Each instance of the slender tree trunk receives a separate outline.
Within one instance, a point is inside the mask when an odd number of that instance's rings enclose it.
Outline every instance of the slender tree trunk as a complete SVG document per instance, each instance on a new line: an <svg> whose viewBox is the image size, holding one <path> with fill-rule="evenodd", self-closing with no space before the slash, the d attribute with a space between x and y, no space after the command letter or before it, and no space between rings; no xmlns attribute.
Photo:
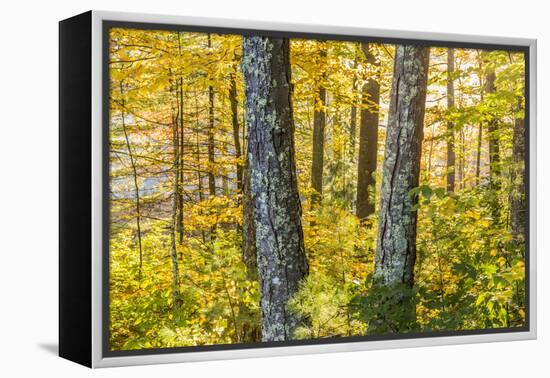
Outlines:
<svg viewBox="0 0 550 378"><path fill-rule="evenodd" d="M510 218L510 226L512 235L514 240L519 243L525 240L527 207L525 193L525 188L526 184L525 177L525 153L526 149L525 142L525 127L524 114L516 116L514 124L512 154L512 166L511 175L512 187L510 197L510 207L511 211ZM518 112L523 113L524 109L520 98L517 108Z"/></svg>
<svg viewBox="0 0 550 378"><path fill-rule="evenodd" d="M209 196L216 196L215 177L214 171L215 165L215 157L214 122L215 118L214 113L214 89L212 85L209 85L208 90L208 118L209 122L208 133L208 160L209 164L208 171L208 178ZM208 34L208 48L211 49L211 36L212 35Z"/></svg>
<svg viewBox="0 0 550 378"><path fill-rule="evenodd" d="M349 154L354 160L355 156L356 135L357 123L357 104L356 106L358 87L358 81L357 74L354 74L352 85L352 101L350 121L350 152ZM353 68L356 69L357 67L357 56L355 56ZM357 52L354 53L357 54Z"/></svg>
<svg viewBox="0 0 550 378"><path fill-rule="evenodd" d="M455 137L454 130L455 125L452 121L448 120L447 125L447 174L446 172L447 183L446 187L447 191L452 192L455 190L455 154L454 141ZM447 63L447 108L448 112L453 111L455 104L455 99L454 82L455 56L453 48L448 48Z"/></svg>
<svg viewBox="0 0 550 378"><path fill-rule="evenodd" d="M214 125L214 90L212 86L209 86L208 92L209 96L209 117L208 140L208 160L209 164L208 171L208 187L210 196L216 196L215 176L214 172L215 164L215 154Z"/></svg>
<svg viewBox="0 0 550 378"><path fill-rule="evenodd" d="M121 119L123 131L127 148L128 154L132 168L134 188L135 195L136 209L136 223L138 244L139 256L139 267L138 274L140 281L142 276L143 256L143 251L141 233L141 207L140 194L139 190L137 169L135 160L128 135L127 131L125 118L125 114L124 109L121 112ZM121 98L122 96L121 104L123 109L125 108L124 92L122 82L120 86Z"/></svg>
<svg viewBox="0 0 550 378"><path fill-rule="evenodd" d="M301 321L300 317L287 309L288 300L298 291L300 282L308 275L308 265L305 253L301 220L301 206L297 186L294 144L294 129L291 99L290 43L288 39L265 37L245 37L243 39L243 52L242 69L244 74L248 132L248 150L252 197L256 230L257 259L260 282L262 337L262 341L278 341L292 339L294 331Z"/></svg>
<svg viewBox="0 0 550 378"><path fill-rule="evenodd" d="M215 157L215 140L214 136L215 132L214 99L215 95L213 86L209 84L208 91L208 155L208 181L209 197L213 197L216 196L215 168L216 168ZM214 224L210 230L210 240L214 241L216 237L217 224ZM210 49L212 45L210 32L208 35L208 48Z"/></svg>
<svg viewBox="0 0 550 378"><path fill-rule="evenodd" d="M176 312L180 306L179 283L179 265L178 263L176 235L178 226L178 221L177 219L180 188L180 166L179 132L177 122L174 122L173 127L173 167L174 175L172 199L172 205L170 221L170 255L172 266L172 301L173 311Z"/></svg>
<svg viewBox="0 0 550 378"><path fill-rule="evenodd" d="M203 184L202 182L203 178L201 174L201 170L200 149L200 136L199 129L200 131L199 112L199 107L198 103L197 95L195 92L195 127L196 149L195 159L197 170L197 184L199 204L203 202ZM203 244L206 243L206 238L205 231L201 229L201 235ZM202 215L202 212L199 208L199 214Z"/></svg>
<svg viewBox="0 0 550 378"><path fill-rule="evenodd" d="M432 166L433 154L434 144L435 128L433 124L432 123L431 132L430 141L429 145L428 160L426 176L426 180L430 181L431 177Z"/></svg>
<svg viewBox="0 0 550 378"><path fill-rule="evenodd" d="M325 77L324 72L321 76L321 83L318 83L318 98L315 99L315 103L313 129L312 159L311 174L311 185L314 190L311 200L313 206L318 204L322 201L323 183L324 153L324 146L326 119L326 101L327 101L325 85L324 81ZM319 54L321 61L325 59L327 55L325 43L324 42L322 48Z"/></svg>
<svg viewBox="0 0 550 378"><path fill-rule="evenodd" d="M386 140L381 199L381 207L375 261L374 284L377 289L389 290L390 294L384 294L384 312L378 320L369 323L369 332L401 332L414 328L415 320L415 308L414 299L410 290L414 282L414 270L416 255L417 213L415 209L418 197L409 194L412 189L418 187L419 181L420 165L428 70L429 48L411 45L400 45L396 47L394 62L394 72Z"/></svg>
<svg viewBox="0 0 550 378"><path fill-rule="evenodd" d="M179 165L180 172L179 173L179 178L178 209L178 224L179 244L182 245L184 237L184 215L183 206L184 166L183 157L184 159L184 125L183 118L184 120L183 89L183 79L181 75L177 82L178 84L178 94L177 92L178 101L179 141L179 156L180 160ZM182 52L181 45L181 32L177 32L178 40L178 52L180 56Z"/></svg>
<svg viewBox="0 0 550 378"><path fill-rule="evenodd" d="M495 118L491 118L488 123L487 130L489 145L489 170L490 172L489 177L490 187L493 192L492 199L490 204L492 209L492 217L495 222L500 222L501 214L501 208L498 197L500 189L500 149L498 137L496 134L498 127L498 120ZM495 84L496 76L494 70L492 70L487 73L485 91L486 94L491 94L496 92L496 88Z"/></svg>
<svg viewBox="0 0 550 378"><path fill-rule="evenodd" d="M478 126L477 144L476 153L476 173L475 171L476 179L476 186L479 186L480 182L480 178L481 156L482 139L483 131L483 124L480 122Z"/></svg>
<svg viewBox="0 0 550 378"><path fill-rule="evenodd" d="M465 135L465 131L463 127L459 132L460 142L460 149L459 162L458 183L458 187L460 190L465 188L466 175L467 171L466 162L466 150Z"/></svg>
<svg viewBox="0 0 550 378"><path fill-rule="evenodd" d="M480 122L478 126L477 142L476 155L476 186L480 186L480 180L481 158L482 141L483 135L483 122ZM484 87L483 62L480 58L480 54L478 52L478 66L477 73L479 81L480 87L480 101L483 102L484 100Z"/></svg>
<svg viewBox="0 0 550 378"><path fill-rule="evenodd" d="M184 238L184 220L183 199L184 171L183 173L184 167L183 157L184 155L184 140L183 103L183 80L181 77L179 80L179 113L178 117L179 125L179 171L180 169L179 176L178 209L178 223L177 227L179 236L179 244L182 245Z"/></svg>
<svg viewBox="0 0 550 378"><path fill-rule="evenodd" d="M361 108L360 120L359 155L358 162L357 185L356 214L362 221L366 220L375 210L375 203L374 194L376 182L373 174L376 172L378 148L379 108L380 94L380 63L375 54L373 44L361 43L361 47L365 55L366 62L375 72L374 78L370 78L363 87L362 94L362 104L368 108Z"/></svg>
<svg viewBox="0 0 550 378"><path fill-rule="evenodd" d="M490 168L490 179L491 185L494 190L500 190L500 185L499 179L500 177L500 150L498 138L495 134L498 126L498 119L491 119L488 123L489 152ZM496 92L496 88L495 84L496 76L494 70L493 70L486 74L486 79L485 94L491 94Z"/></svg>
<svg viewBox="0 0 550 378"><path fill-rule="evenodd" d="M243 163L241 162L242 154L241 150L240 133L239 135L240 127L238 117L238 102L237 95L236 72L236 65L235 70L230 76L230 80L229 97L231 112L231 116L233 131L233 135L235 150L235 156L237 160L236 168L237 180L237 188L242 194L243 184Z"/></svg>

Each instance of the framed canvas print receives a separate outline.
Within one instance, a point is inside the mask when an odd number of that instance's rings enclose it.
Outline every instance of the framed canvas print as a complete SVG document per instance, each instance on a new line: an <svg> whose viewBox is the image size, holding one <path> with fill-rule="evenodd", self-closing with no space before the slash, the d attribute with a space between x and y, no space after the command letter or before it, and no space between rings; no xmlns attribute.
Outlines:
<svg viewBox="0 0 550 378"><path fill-rule="evenodd" d="M430 33L91 11L60 22L60 356L88 366L96 367L526 339L536 338L536 40Z"/></svg>

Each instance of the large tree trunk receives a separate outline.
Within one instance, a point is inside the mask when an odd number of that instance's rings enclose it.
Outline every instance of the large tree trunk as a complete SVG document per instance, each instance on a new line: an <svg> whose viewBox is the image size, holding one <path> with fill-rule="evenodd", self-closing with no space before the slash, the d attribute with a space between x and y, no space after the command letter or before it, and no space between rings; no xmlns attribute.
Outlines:
<svg viewBox="0 0 550 378"><path fill-rule="evenodd" d="M238 117L238 107L236 77L237 68L235 65L235 71L231 74L230 81L229 97L230 101L235 151L236 158L239 160L236 167L237 179L237 187L242 196L242 207L243 207L241 232L242 238L242 257L247 269L247 276L249 280L258 280L257 269L257 261L253 206L251 195L250 182L250 177L247 159L244 163L241 161L242 157L240 134L240 127Z"/></svg>
<svg viewBox="0 0 550 378"><path fill-rule="evenodd" d="M247 270L247 279L251 281L258 281L258 272L256 242L256 231L254 221L254 211L251 190L250 172L247 161L243 168L243 204L243 213L242 228L241 232L242 236L242 258ZM244 323L241 328L243 342L256 342L261 341L261 330L259 316L257 322ZM247 314L252 318L257 318L257 313L247 308L246 304L240 303L240 312Z"/></svg>
<svg viewBox="0 0 550 378"><path fill-rule="evenodd" d="M381 318L369 324L369 332L401 332L413 328L415 321L415 305L409 289L413 287L416 253L417 213L415 209L417 197L409 194L412 189L418 187L419 181L421 150L422 143L429 56L429 48L410 45L396 47L394 62L394 73L386 138L381 199L381 208L375 260L374 281L375 288L389 290L391 294L385 294L385 310Z"/></svg>
<svg viewBox="0 0 550 378"><path fill-rule="evenodd" d="M302 320L287 309L288 300L298 291L299 284L309 272L305 253L301 220L301 206L297 186L294 145L294 129L291 104L289 40L269 37L244 37L243 39L243 55L242 68L245 80L246 116L248 127L248 151L252 198L256 230L257 259L260 282L262 337L262 341L278 341L292 339L294 330Z"/></svg>
<svg viewBox="0 0 550 378"><path fill-rule="evenodd" d="M369 78L363 87L362 100L362 104L368 108L361 108L360 118L359 156L358 161L357 188L356 214L363 222L370 215L374 213L375 207L374 192L376 183L373 175L376 170L378 145L379 111L380 89L380 63L375 55L373 46L366 43L361 43L361 47L365 55L366 63L374 70L374 77Z"/></svg>
<svg viewBox="0 0 550 378"><path fill-rule="evenodd" d="M447 191L452 192L455 190L455 154L454 141L455 137L454 130L455 124L451 121L447 120L447 171ZM449 112L453 110L455 106L454 79L453 77L455 64L454 62L455 56L453 48L449 48L447 58L447 111Z"/></svg>
<svg viewBox="0 0 550 378"><path fill-rule="evenodd" d="M324 146L326 119L326 112L325 108L327 99L323 73L321 76L321 83L318 84L318 97L315 98L315 103L313 125L312 165L311 168L311 185L314 190L311 200L313 205L320 203L322 199L323 183L324 155ZM325 59L327 55L324 44L319 54L321 61Z"/></svg>

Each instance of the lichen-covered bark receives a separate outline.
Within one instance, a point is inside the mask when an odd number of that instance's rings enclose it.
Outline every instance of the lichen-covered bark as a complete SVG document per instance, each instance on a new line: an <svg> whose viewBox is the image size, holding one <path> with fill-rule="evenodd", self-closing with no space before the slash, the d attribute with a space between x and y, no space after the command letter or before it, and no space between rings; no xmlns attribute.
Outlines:
<svg viewBox="0 0 550 378"><path fill-rule="evenodd" d="M361 43L361 48L365 55L366 62L373 71L374 75L363 85L362 104L367 107L361 108L360 119L359 154L358 163L357 186L356 213L357 217L364 221L370 215L374 213L375 207L374 192L376 183L373 174L376 170L377 162L379 117L380 83L380 63L374 54L372 46L366 43Z"/></svg>
<svg viewBox="0 0 550 378"><path fill-rule="evenodd" d="M381 197L381 206L375 262L374 281L376 287L396 290L392 295L392 299L385 311L385 322L391 325L390 329L396 332L408 329L414 321L414 303L409 296L408 288L412 288L414 281L414 267L416 256L416 243L417 215L415 208L417 197L408 193L419 184L420 161L423 132L429 53L428 48L410 45L396 46L394 62L394 73L386 138Z"/></svg>
<svg viewBox="0 0 550 378"><path fill-rule="evenodd" d="M249 280L258 280L257 263L256 240L255 231L253 206L251 191L251 184L248 163L246 163L243 172L243 210L242 233L242 257L247 269L247 276Z"/></svg>
<svg viewBox="0 0 550 378"><path fill-rule="evenodd" d="M246 120L248 127L248 159L250 174L256 233L257 261L260 282L262 341L279 341L291 339L294 331L301 319L287 309L287 302L297 290L301 281L309 272L304 247L301 220L301 207L297 189L293 135L294 129L292 118L290 78L289 45L288 39L255 36L243 38L243 48L242 69L245 81L246 113Z"/></svg>

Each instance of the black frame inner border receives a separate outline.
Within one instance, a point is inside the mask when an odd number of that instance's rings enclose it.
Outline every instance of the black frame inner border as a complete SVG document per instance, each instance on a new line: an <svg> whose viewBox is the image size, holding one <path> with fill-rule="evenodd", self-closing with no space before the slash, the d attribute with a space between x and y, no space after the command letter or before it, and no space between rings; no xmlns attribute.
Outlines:
<svg viewBox="0 0 550 378"><path fill-rule="evenodd" d="M529 46L483 43L457 42L425 39L372 37L342 34L296 32L238 28L202 26L174 24L102 20L102 32L102 147L102 270L102 337L101 344L103 357L115 357L215 351L314 345L325 345L356 342L434 338L454 336L479 335L525 332L530 331L530 190L530 97L530 59ZM219 344L195 346L141 349L139 350L110 350L109 266L110 258L109 248L110 214L110 199L109 129L110 113L109 38L110 28L196 32L250 36L256 35L284 38L329 40L334 41L364 42L390 44L410 44L434 47L449 47L466 49L497 50L523 53L525 65L524 91L525 105L525 200L526 204L525 257L525 324L521 327L511 327L448 331L430 331L414 333L337 337L302 340L232 344ZM403 31L404 36L408 31Z"/></svg>

